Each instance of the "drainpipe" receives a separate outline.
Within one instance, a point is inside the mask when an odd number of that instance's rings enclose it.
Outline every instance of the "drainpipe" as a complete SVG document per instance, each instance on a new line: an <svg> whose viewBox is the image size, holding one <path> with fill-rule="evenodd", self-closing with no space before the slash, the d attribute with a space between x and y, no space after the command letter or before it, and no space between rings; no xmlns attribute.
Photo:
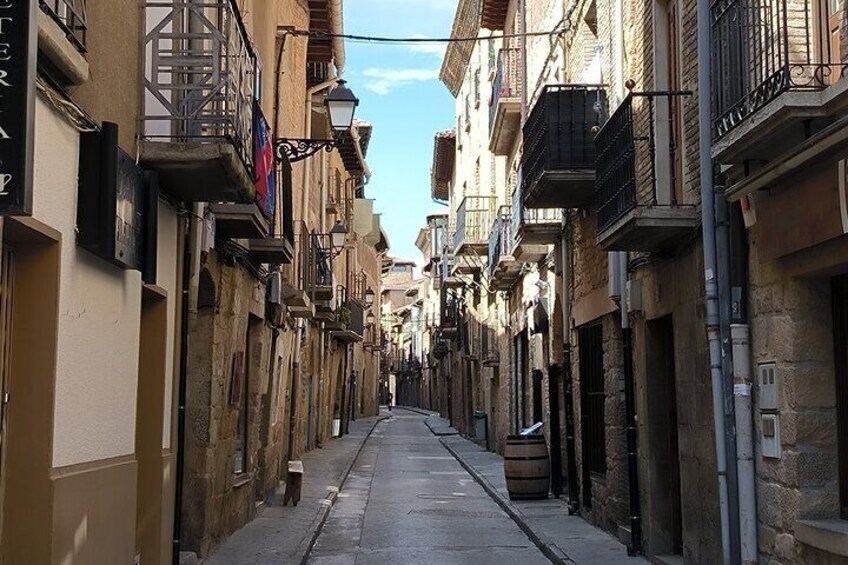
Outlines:
<svg viewBox="0 0 848 565"><path fill-rule="evenodd" d="M569 515L574 515L579 510L579 495L577 475L574 416L574 399L572 377L571 346L571 310L570 293L571 261L571 250L568 244L569 223L566 215L561 241L563 298L562 303L563 329L563 384L565 409L567 484Z"/></svg>
<svg viewBox="0 0 848 565"><path fill-rule="evenodd" d="M334 63L338 74L342 73L344 69L346 60L344 38L340 36L343 34L343 15L342 0L331 0L330 7L330 21L333 37L332 41L333 45Z"/></svg>
<svg viewBox="0 0 848 565"><path fill-rule="evenodd" d="M642 549L642 533L640 496L638 476L638 417L636 409L635 386L633 363L633 332L628 315L627 304L626 284L628 279L628 252L622 252L617 255L621 263L620 272L622 293L620 302L621 314L622 340L626 425L626 432L630 521L630 542L628 546L628 555L632 556L640 554Z"/></svg>
<svg viewBox="0 0 848 565"><path fill-rule="evenodd" d="M732 216L722 187L716 187L716 212L718 224L720 265L724 267L720 280L728 304L722 304L722 315L727 318L728 343L732 347L730 374L726 375L726 388L732 385L734 440L736 483L738 491L738 523L740 555L741 563L749 565L757 562L758 543L754 454L754 431L752 401L752 383L749 329L745 304L747 285L747 251L744 244L746 235L739 208L735 207Z"/></svg>
<svg viewBox="0 0 848 565"><path fill-rule="evenodd" d="M733 360L733 350L731 340L731 320L732 316L731 295L731 269L730 254L728 204L724 197L723 186L714 187L716 250L720 331L722 351L722 372L723 378L726 445L728 465L727 472L727 480L729 496L729 516L731 560L738 564L740 543L740 513L738 493L738 477L737 452L736 422L733 380L734 367Z"/></svg>
<svg viewBox="0 0 848 565"><path fill-rule="evenodd" d="M727 479L727 463L724 404L726 400L723 381L718 294L716 275L717 270L713 176L713 166L711 154L711 140L710 23L710 0L698 0L697 7L698 98L699 152L700 181L701 185L702 230L708 338L712 387L713 413L721 532L722 563L731 564L731 548L729 498Z"/></svg>

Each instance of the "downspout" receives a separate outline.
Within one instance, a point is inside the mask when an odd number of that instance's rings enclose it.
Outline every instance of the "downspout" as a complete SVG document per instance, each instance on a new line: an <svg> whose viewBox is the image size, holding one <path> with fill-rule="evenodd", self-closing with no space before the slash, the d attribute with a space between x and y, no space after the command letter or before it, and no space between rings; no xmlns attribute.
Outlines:
<svg viewBox="0 0 848 565"><path fill-rule="evenodd" d="M734 368L731 335L731 321L732 315L731 294L730 252L728 214L728 204L723 195L723 187L714 187L716 247L720 333L722 349L722 370L724 393L724 408L726 443L728 465L727 472L727 480L729 496L729 518L731 557L733 563L739 562L741 548L740 511L738 494L739 490L738 477L736 423L733 378Z"/></svg>
<svg viewBox="0 0 848 565"><path fill-rule="evenodd" d="M732 209L724 197L723 187L716 190L717 217L725 235L720 240L720 253L724 250L727 257L721 264L727 266L729 336L732 349L732 379L734 407L735 439L741 564L751 565L757 562L758 554L756 491L754 453L754 434L750 340L746 303L747 295L747 262L746 235L740 208L735 205Z"/></svg>
<svg viewBox="0 0 848 565"><path fill-rule="evenodd" d="M567 484L569 515L573 515L579 510L579 495L577 475L574 416L574 401L572 377L571 318L571 299L570 294L571 280L571 250L569 245L568 236L570 225L566 216L561 245L562 261L563 305L562 309L563 321L563 384L565 409Z"/></svg>
<svg viewBox="0 0 848 565"><path fill-rule="evenodd" d="M330 18L334 58L334 62L338 76L343 73L346 61L344 38L342 36L344 28L343 23L343 0L331 0L330 5Z"/></svg>
<svg viewBox="0 0 848 565"><path fill-rule="evenodd" d="M727 462L724 405L725 399L722 369L718 293L716 276L717 270L713 176L711 127L710 26L710 0L697 0L698 99L699 151L699 168L701 188L702 231L705 277L705 292L707 316L707 329L712 387L713 414L721 533L722 563L731 564L729 496L727 480Z"/></svg>
<svg viewBox="0 0 848 565"><path fill-rule="evenodd" d="M642 549L642 533L640 496L638 476L638 419L636 407L635 388L633 362L633 331L629 320L626 289L626 285L628 278L628 252L621 252L619 256L621 263L620 271L622 296L620 301L621 313L623 368L624 375L628 477L630 516L630 542L628 546L628 555L632 556L640 554Z"/></svg>
<svg viewBox="0 0 848 565"><path fill-rule="evenodd" d="M199 220L204 204L194 204L190 215L185 216L185 232L183 238L182 271L180 302L180 349L177 400L177 447L175 477L175 490L174 521L172 541L172 556L174 563L178 563L182 542L182 516L185 467L185 440L188 368L189 323L191 295L191 280L194 257L192 250L199 248L200 234Z"/></svg>

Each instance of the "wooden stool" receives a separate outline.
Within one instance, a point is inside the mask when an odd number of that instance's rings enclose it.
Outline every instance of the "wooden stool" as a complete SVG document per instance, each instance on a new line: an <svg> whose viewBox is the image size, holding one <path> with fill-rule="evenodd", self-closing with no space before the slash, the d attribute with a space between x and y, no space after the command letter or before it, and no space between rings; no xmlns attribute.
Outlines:
<svg viewBox="0 0 848 565"><path fill-rule="evenodd" d="M282 506L286 506L290 499L293 503L296 508L301 496L303 473L303 465L301 461L289 461L288 466L288 473L286 483L286 487Z"/></svg>

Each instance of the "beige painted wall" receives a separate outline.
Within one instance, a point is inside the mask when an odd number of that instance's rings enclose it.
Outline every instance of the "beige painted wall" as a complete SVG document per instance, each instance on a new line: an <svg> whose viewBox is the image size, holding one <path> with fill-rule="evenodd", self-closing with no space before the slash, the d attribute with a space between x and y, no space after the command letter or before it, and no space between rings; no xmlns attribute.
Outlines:
<svg viewBox="0 0 848 565"><path fill-rule="evenodd" d="M39 100L36 107L36 123L34 217L66 235L62 243L62 255L53 454L53 466L57 467L131 454L134 450L135 411L141 285L140 272L120 270L76 246L74 237L77 193L78 133Z"/></svg>

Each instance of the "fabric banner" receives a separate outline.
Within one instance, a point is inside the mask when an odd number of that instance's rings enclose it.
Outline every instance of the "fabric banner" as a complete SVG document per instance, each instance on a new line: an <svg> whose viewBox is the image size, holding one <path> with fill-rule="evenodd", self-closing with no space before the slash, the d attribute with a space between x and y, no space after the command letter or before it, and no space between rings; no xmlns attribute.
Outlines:
<svg viewBox="0 0 848 565"><path fill-rule="evenodd" d="M270 218L274 216L276 205L276 172L274 154L273 140L270 128L261 111L257 101L254 112L254 166L255 202L266 217Z"/></svg>

